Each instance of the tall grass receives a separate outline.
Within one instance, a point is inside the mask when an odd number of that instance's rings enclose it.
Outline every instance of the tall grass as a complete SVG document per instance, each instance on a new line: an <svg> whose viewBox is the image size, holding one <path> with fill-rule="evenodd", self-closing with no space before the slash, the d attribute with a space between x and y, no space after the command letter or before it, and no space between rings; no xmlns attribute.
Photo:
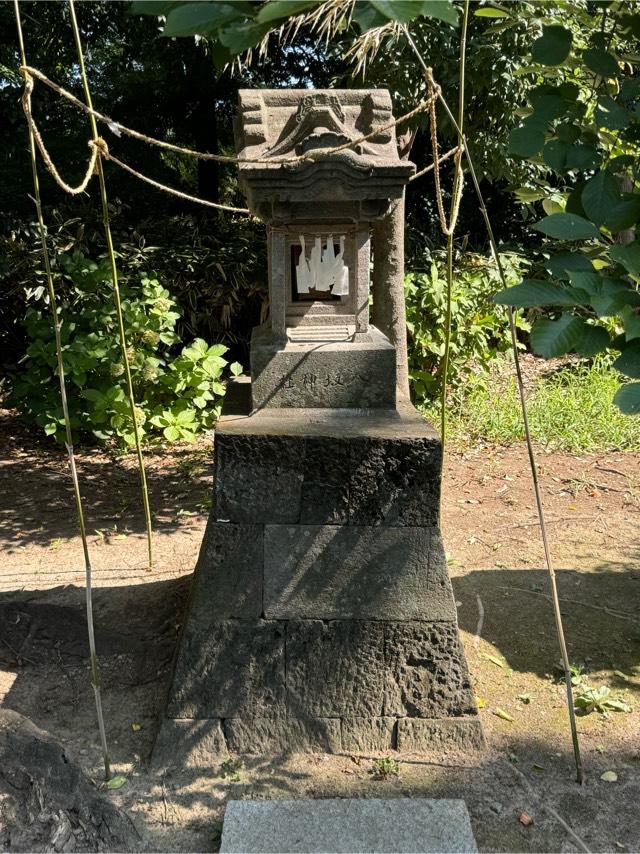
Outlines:
<svg viewBox="0 0 640 854"><path fill-rule="evenodd" d="M624 416L613 403L613 397L620 384L620 375L604 361L597 361L592 364L578 363L552 370L534 380L528 391L528 411L533 439L545 446L575 452L593 453L609 450L640 450L640 417ZM489 373L474 376L450 403L449 438L459 446L487 441L508 445L523 440L522 418L512 366L505 362ZM425 414L435 421L439 416L438 404L434 403L425 408Z"/></svg>

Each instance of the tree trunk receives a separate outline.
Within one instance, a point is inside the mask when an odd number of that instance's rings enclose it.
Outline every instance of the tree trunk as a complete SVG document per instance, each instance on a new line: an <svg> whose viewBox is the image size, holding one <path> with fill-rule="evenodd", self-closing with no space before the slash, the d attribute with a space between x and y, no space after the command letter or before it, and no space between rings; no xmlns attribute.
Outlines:
<svg viewBox="0 0 640 854"><path fill-rule="evenodd" d="M396 351L396 392L398 402L409 400L408 352L407 345L406 312L404 290L404 193L402 198L393 202L387 215L382 219L375 222L372 237L374 261L373 270L372 291L373 295L372 323L389 338Z"/></svg>

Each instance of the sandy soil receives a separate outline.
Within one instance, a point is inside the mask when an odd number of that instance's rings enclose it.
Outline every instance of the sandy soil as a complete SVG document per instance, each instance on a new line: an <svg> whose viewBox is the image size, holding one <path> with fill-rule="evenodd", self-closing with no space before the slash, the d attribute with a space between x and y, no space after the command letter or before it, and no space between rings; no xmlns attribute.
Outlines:
<svg viewBox="0 0 640 854"><path fill-rule="evenodd" d="M128 811L139 828L141 850L216 850L227 798L425 796L466 798L480 850L523 851L635 851L640 849L640 547L639 542L640 454L610 453L584 458L539 450L541 481L572 661L583 666L589 686L607 686L634 709L631 713L589 714L578 721L588 781L584 787L576 784L563 688L554 669L559 657L524 448L487 447L449 454L445 475L443 527L464 642L489 746L482 755L399 756L399 773L380 779L371 757L312 755L263 759L242 756L207 775L185 772L158 778L146 768L167 686L170 663L210 503L211 443L203 439L197 446L148 453L148 476L156 528L154 569L147 570L142 514L134 459L93 452L78 455L94 566L96 624L108 734L116 770L129 778L111 797ZM19 425L10 412L0 413L0 530L0 703L27 715L39 726L56 735L97 782L101 778L94 709L87 668L83 567L64 455ZM618 774L615 783L600 779L610 769ZM523 811L534 823L522 824Z"/></svg>

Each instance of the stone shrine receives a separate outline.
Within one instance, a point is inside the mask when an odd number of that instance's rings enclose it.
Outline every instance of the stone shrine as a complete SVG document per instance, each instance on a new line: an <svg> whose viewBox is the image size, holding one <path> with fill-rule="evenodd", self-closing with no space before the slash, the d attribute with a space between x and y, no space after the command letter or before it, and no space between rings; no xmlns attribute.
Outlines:
<svg viewBox="0 0 640 854"><path fill-rule="evenodd" d="M396 749L404 751L482 746L482 735L457 626L456 611L439 528L441 444L436 432L409 404L396 404L395 350L387 338L369 322L370 228L401 195L416 167L398 157L390 96L385 90L241 90L236 130L240 181L251 211L267 225L271 317L252 333L251 376L231 383L215 433L214 504L201 550L155 759L186 751L185 761L205 762L224 750L259 753L287 750L356 751Z"/></svg>

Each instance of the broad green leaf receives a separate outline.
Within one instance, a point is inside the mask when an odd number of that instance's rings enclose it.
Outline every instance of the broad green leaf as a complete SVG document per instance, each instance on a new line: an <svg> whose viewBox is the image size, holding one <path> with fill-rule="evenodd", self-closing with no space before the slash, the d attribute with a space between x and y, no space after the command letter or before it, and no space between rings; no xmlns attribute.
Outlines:
<svg viewBox="0 0 640 854"><path fill-rule="evenodd" d="M640 244L637 240L630 244L614 246L608 251L611 258L621 264L634 278L640 278Z"/></svg>
<svg viewBox="0 0 640 854"><path fill-rule="evenodd" d="M158 16L166 15L175 7L180 4L174 0L171 2L166 2L166 0L134 0L129 11L132 14L142 14Z"/></svg>
<svg viewBox="0 0 640 854"><path fill-rule="evenodd" d="M450 0L421 0L421 14L425 16L442 20L454 26L458 26L458 10Z"/></svg>
<svg viewBox="0 0 640 854"><path fill-rule="evenodd" d="M262 39L271 29L271 24L267 23L247 22L248 23L236 24L219 31L218 36L221 43L229 49L232 54L236 55L257 45Z"/></svg>
<svg viewBox="0 0 640 854"><path fill-rule="evenodd" d="M619 71L618 63L614 56L609 52L599 49L590 49L583 52L583 61L588 68L595 73L603 77L613 77L617 75Z"/></svg>
<svg viewBox="0 0 640 854"><path fill-rule="evenodd" d="M566 163L567 155L572 146L568 143L554 138L546 143L543 150L543 158L546 164L558 174L563 174L566 170Z"/></svg>
<svg viewBox="0 0 640 854"><path fill-rule="evenodd" d="M619 389L614 397L614 402L624 414L632 415L636 415L640 413L640 383L626 383Z"/></svg>
<svg viewBox="0 0 640 854"><path fill-rule="evenodd" d="M212 2L189 2L180 5L169 13L163 32L163 36L186 36L211 33L232 21L242 17L242 13L231 4Z"/></svg>
<svg viewBox="0 0 640 854"><path fill-rule="evenodd" d="M563 313L559 319L553 320L546 318L539 318L534 324L531 331L531 344L534 352L546 358L552 358L564 355L574 350L581 340L585 324L582 319L571 313Z"/></svg>
<svg viewBox="0 0 640 854"><path fill-rule="evenodd" d="M484 7L477 8L474 12L474 15L478 17L497 18L507 18L511 17L508 12L504 11L504 10L493 7L484 6Z"/></svg>
<svg viewBox="0 0 640 854"><path fill-rule="evenodd" d="M242 365L238 362L233 362L229 367L230 371L233 376L238 376L242 374L244 369Z"/></svg>
<svg viewBox="0 0 640 854"><path fill-rule="evenodd" d="M600 236L599 232L593 223L579 216L568 213L560 213L547 216L532 226L537 230L549 237L561 240L583 240L595 238Z"/></svg>
<svg viewBox="0 0 640 854"><path fill-rule="evenodd" d="M544 191L526 187L520 187L514 191L515 194L519 201L523 203L530 203L541 200L546 197Z"/></svg>
<svg viewBox="0 0 640 854"><path fill-rule="evenodd" d="M640 195L633 198L625 198L617 204L604 221L604 226L614 233L630 228L636 224L640 219Z"/></svg>
<svg viewBox="0 0 640 854"><path fill-rule="evenodd" d="M640 313L627 305L621 312L621 316L623 321L625 332L625 337L627 341L634 340L640 338Z"/></svg>
<svg viewBox="0 0 640 854"><path fill-rule="evenodd" d="M121 788L127 781L126 775L114 775L105 784L107 789L113 790Z"/></svg>
<svg viewBox="0 0 640 854"><path fill-rule="evenodd" d="M590 358L596 355L611 346L611 340L609 334L604 327L596 325L585 324L582 336L575 349L583 357Z"/></svg>
<svg viewBox="0 0 640 854"><path fill-rule="evenodd" d="M173 425L171 425L166 427L163 431L165 438L170 441L176 441L180 439L181 433L180 429Z"/></svg>
<svg viewBox="0 0 640 854"><path fill-rule="evenodd" d="M541 95L532 101L535 116L544 122L548 123L562 116L566 111L567 107L567 103L558 91L551 91Z"/></svg>
<svg viewBox="0 0 640 854"><path fill-rule="evenodd" d="M567 154L566 165L568 169L588 170L597 167L600 162L600 156L594 146L582 142L578 142L573 145Z"/></svg>
<svg viewBox="0 0 640 854"><path fill-rule="evenodd" d="M561 252L552 256L545 264L546 269L555 277L561 279L569 278L569 271L574 272L578 272L593 273L593 266L590 260L580 252ZM580 287L580 285L572 279L572 283Z"/></svg>
<svg viewBox="0 0 640 854"><path fill-rule="evenodd" d="M573 286L583 290L590 295L600 293L602 286L603 280L600 274L593 269L593 265L586 269L568 269L568 276Z"/></svg>
<svg viewBox="0 0 640 854"><path fill-rule="evenodd" d="M388 22L388 18L380 13L368 0L356 0L353 12L352 17L363 33L370 29L384 25Z"/></svg>
<svg viewBox="0 0 640 854"><path fill-rule="evenodd" d="M574 125L570 123L564 123L556 126L556 135L560 141L574 144L580 135L580 130Z"/></svg>
<svg viewBox="0 0 640 854"><path fill-rule="evenodd" d="M613 367L620 372L629 377L635 379L640 379L640 341L634 341L625 348L617 359L613 363Z"/></svg>
<svg viewBox="0 0 640 854"><path fill-rule="evenodd" d="M545 306L580 305L588 303L588 294L580 290L569 288L564 288L547 281L539 280L525 280L519 284L501 291L494 297L494 302L519 308Z"/></svg>
<svg viewBox="0 0 640 854"><path fill-rule="evenodd" d="M640 293L630 288L625 281L606 278L602 278L598 291L590 296L590 302L599 317L615 316L626 306L630 305L634 306L640 304Z"/></svg>
<svg viewBox="0 0 640 854"><path fill-rule="evenodd" d="M260 23L272 23L281 19L285 19L299 14L318 5L322 0L267 0L258 13L256 20Z"/></svg>
<svg viewBox="0 0 640 854"><path fill-rule="evenodd" d="M542 205L543 209L546 214L550 215L563 212L563 206L558 202L551 198L543 200Z"/></svg>
<svg viewBox="0 0 640 854"><path fill-rule="evenodd" d="M532 131L526 127L519 127L512 130L509 137L509 152L523 158L531 157L538 153L542 148L544 144L544 133L541 131Z"/></svg>
<svg viewBox="0 0 640 854"><path fill-rule="evenodd" d="M595 111L594 119L599 127L603 127L609 130L623 130L627 127L628 121L627 111L613 100L610 96L606 96L599 99L598 105Z"/></svg>
<svg viewBox="0 0 640 854"><path fill-rule="evenodd" d="M532 58L534 62L549 66L556 66L562 64L569 54L571 49L572 41L572 35L570 31L561 26L555 25L550 26L543 26L543 34L532 44Z"/></svg>
<svg viewBox="0 0 640 854"><path fill-rule="evenodd" d="M602 225L620 201L620 194L616 180L609 172L600 171L586 183L582 191L581 199L583 208L590 220L598 226Z"/></svg>

